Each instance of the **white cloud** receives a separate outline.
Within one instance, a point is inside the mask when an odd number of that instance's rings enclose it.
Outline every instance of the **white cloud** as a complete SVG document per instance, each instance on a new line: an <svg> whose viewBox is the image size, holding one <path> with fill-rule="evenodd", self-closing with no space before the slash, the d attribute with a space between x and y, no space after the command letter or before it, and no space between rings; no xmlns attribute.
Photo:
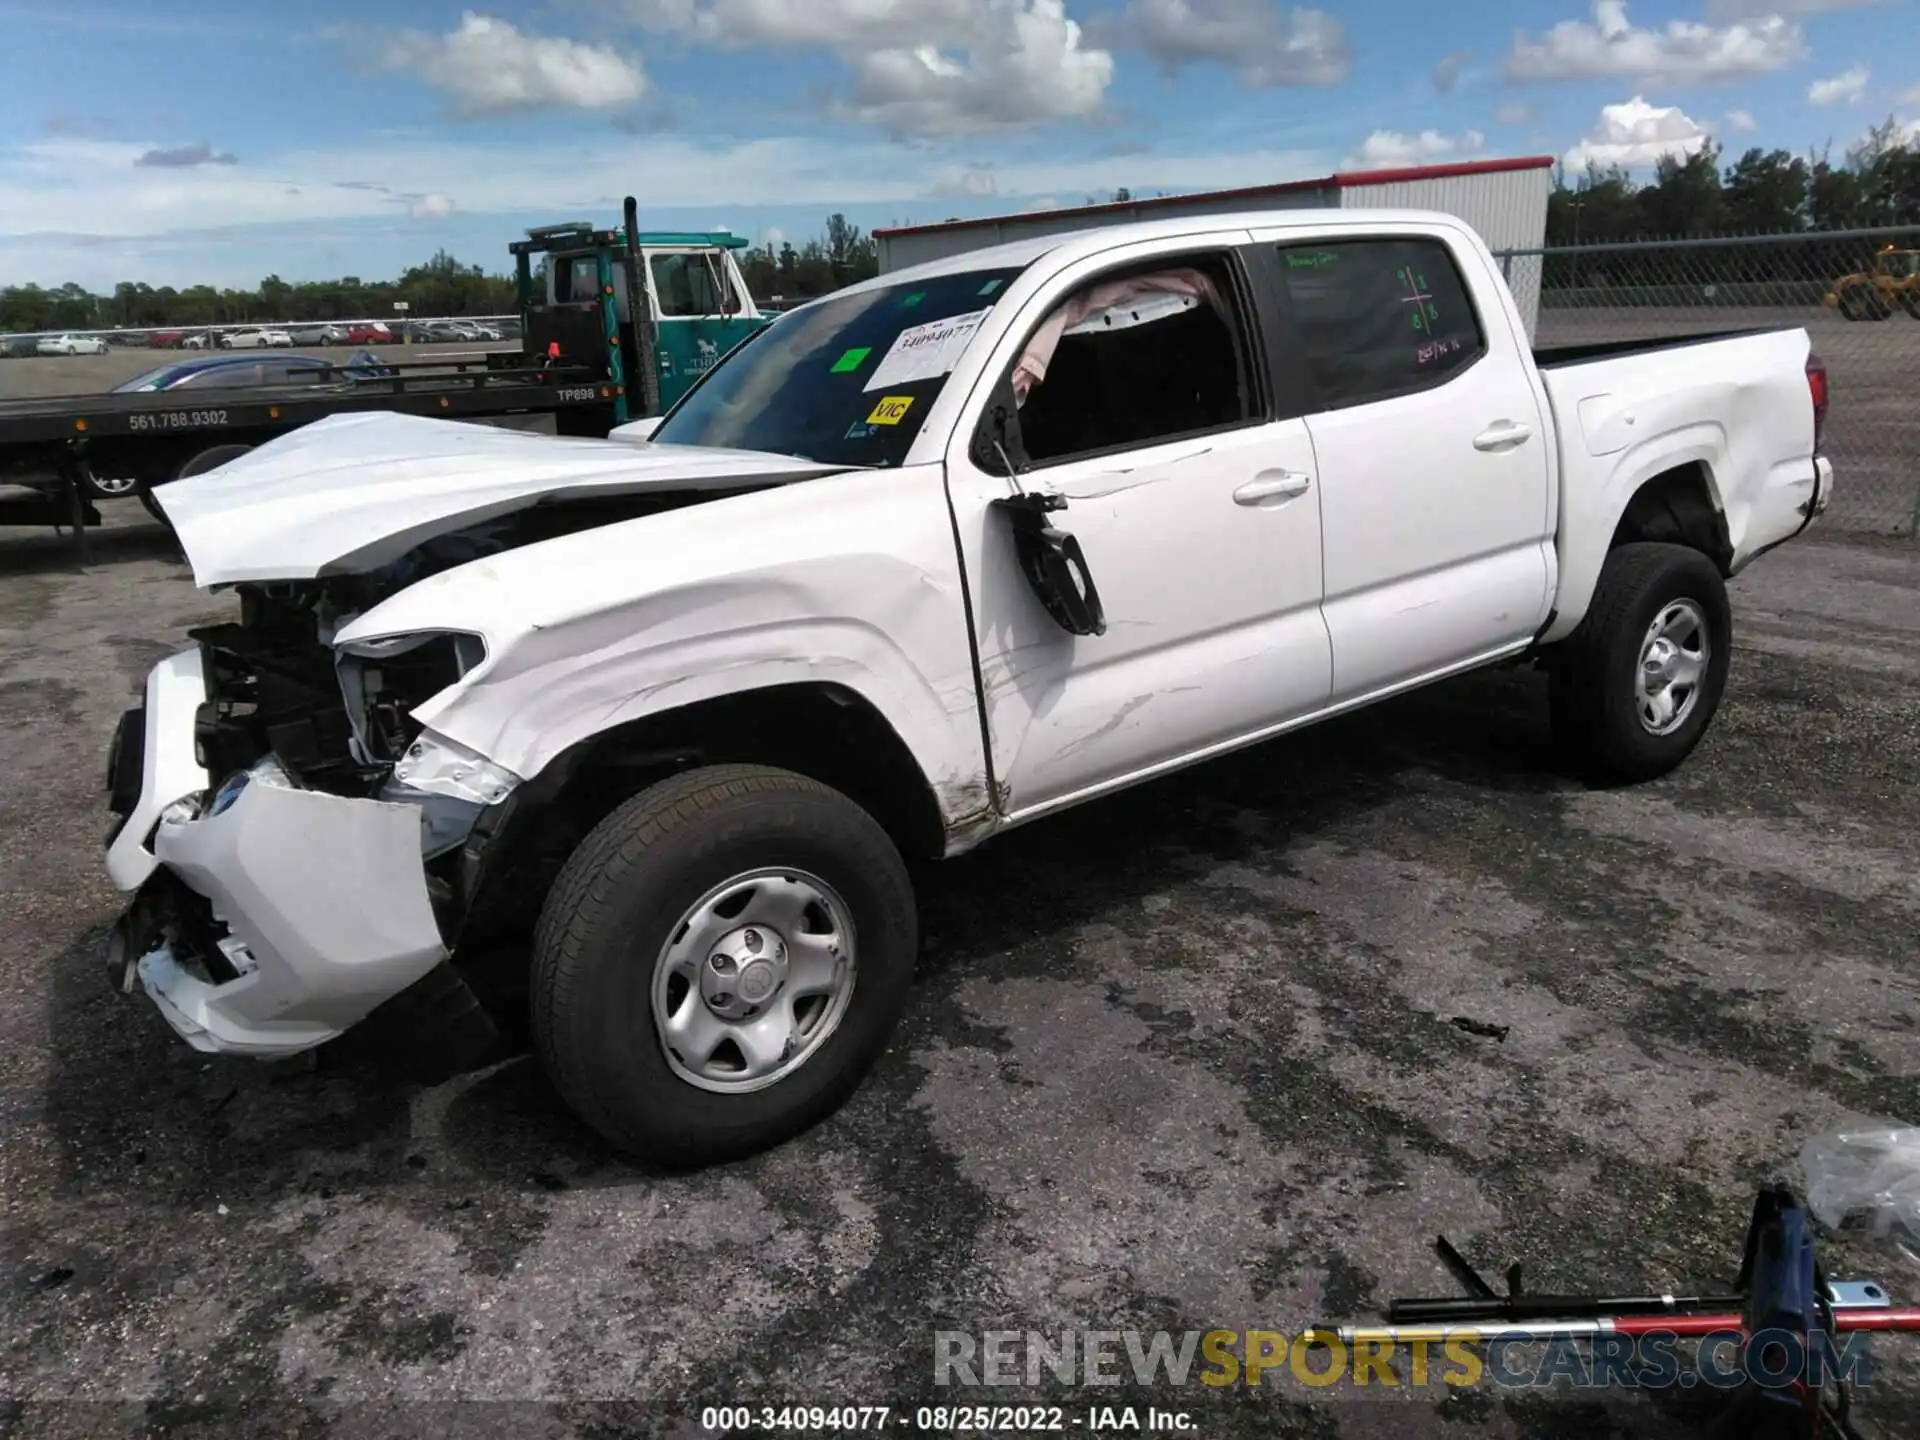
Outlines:
<svg viewBox="0 0 1920 1440"><path fill-rule="evenodd" d="M564 215L617 214L622 194L639 193L657 210L696 208L725 219L729 208L887 206L904 215L927 204L936 174L965 172L972 156L933 154L925 164L902 164L899 148L878 137L850 141L778 136L720 147L681 134L630 140L606 126L585 151L574 136L531 145L465 136L460 141L396 138L350 147L251 156L248 164L153 171L135 163L153 144L147 136L121 142L55 136L0 148L0 273L58 283L70 277L91 284L135 277L161 283L255 281L262 247L271 255L319 254L325 236L343 257L316 261L315 275L352 271L360 228L385 223L408 227L447 212L503 241L525 224ZM1076 196L1116 189L1185 191L1227 188L1328 173L1335 157L1322 151L1224 150L1004 160L991 169L995 195L1022 206L1029 196ZM298 272L291 258L267 265L290 279ZM503 253L475 257L495 265Z"/></svg>
<svg viewBox="0 0 1920 1440"><path fill-rule="evenodd" d="M1722 123L1729 133L1750 133L1757 129L1757 122L1750 113L1742 109L1734 109L1727 112Z"/></svg>
<svg viewBox="0 0 1920 1440"><path fill-rule="evenodd" d="M1807 98L1811 104L1823 106L1835 104L1858 104L1864 97L1869 79L1869 69L1864 66L1855 66L1837 75L1815 80L1808 89Z"/></svg>
<svg viewBox="0 0 1920 1440"><path fill-rule="evenodd" d="M647 28L681 35L723 48L772 47L821 47L839 50L905 48L962 41L980 34L990 5L980 0L628 0L628 11Z"/></svg>
<svg viewBox="0 0 1920 1440"><path fill-rule="evenodd" d="M718 48L826 49L838 55L851 71L851 80L830 106L834 113L876 125L895 135L920 137L971 133L1036 122L1086 117L1099 111L1114 73L1111 54L1085 42L1081 27L1066 14L1063 0L695 0L626 0L627 11L647 27Z"/></svg>
<svg viewBox="0 0 1920 1440"><path fill-rule="evenodd" d="M998 194L998 183L993 167L988 163L977 162L970 164L946 168L936 173L931 189L933 195L943 197L949 196L990 197Z"/></svg>
<svg viewBox="0 0 1920 1440"><path fill-rule="evenodd" d="M231 165L238 163L237 157L230 153L216 151L205 142L174 147L149 149L136 160L136 165L155 168L185 168L208 164Z"/></svg>
<svg viewBox="0 0 1920 1440"><path fill-rule="evenodd" d="M1502 125L1519 125L1530 121L1534 115L1533 107L1519 102L1508 102L1500 105L1495 112L1495 119Z"/></svg>
<svg viewBox="0 0 1920 1440"><path fill-rule="evenodd" d="M1448 135L1429 129L1413 135L1383 129L1372 132L1354 153L1342 161L1342 168L1350 170L1379 169L1470 159L1484 153L1485 137L1481 132L1469 130L1457 135Z"/></svg>
<svg viewBox="0 0 1920 1440"><path fill-rule="evenodd" d="M1666 155L1684 159L1709 143L1708 131L1678 108L1653 106L1637 95L1628 101L1603 107L1593 131L1563 156L1567 170L1584 171L1589 164L1632 169L1650 168Z"/></svg>
<svg viewBox="0 0 1920 1440"><path fill-rule="evenodd" d="M1776 71L1802 58L1807 52L1798 26L1776 14L1721 26L1671 19L1660 30L1634 26L1628 21L1625 0L1594 0L1592 21L1569 20L1556 24L1536 39L1517 31L1503 68L1510 79L1549 80L1611 77L1645 81L1724 81Z"/></svg>
<svg viewBox="0 0 1920 1440"><path fill-rule="evenodd" d="M1920 83L1900 93L1896 98L1896 103L1903 106L1914 105L1920 105Z"/></svg>
<svg viewBox="0 0 1920 1440"><path fill-rule="evenodd" d="M1781 16L1787 17L1835 12L1875 4L1878 0L1707 0L1705 12L1709 20L1725 22Z"/></svg>
<svg viewBox="0 0 1920 1440"><path fill-rule="evenodd" d="M1027 123L1086 117L1100 110L1113 75L1113 58L1104 50L1083 48L1080 26L1066 16L1061 0L1015 0L985 12L995 21L990 30L960 47L946 48L934 43L845 54L854 76L850 95L835 106L838 113L866 122L897 136L943 136L973 133Z"/></svg>
<svg viewBox="0 0 1920 1440"><path fill-rule="evenodd" d="M466 11L456 30L439 36L413 30L385 36L373 61L384 70L415 73L424 83L451 96L459 113L485 115L546 108L607 109L631 104L646 95L649 85L639 61L608 46L526 34L504 20Z"/></svg>
<svg viewBox="0 0 1920 1440"><path fill-rule="evenodd" d="M1456 51L1443 56L1434 66L1431 78L1435 89L1443 93L1451 92L1458 81L1462 69L1467 61L1472 58L1472 52Z"/></svg>
<svg viewBox="0 0 1920 1440"><path fill-rule="evenodd" d="M1094 34L1101 45L1141 51L1168 73L1196 63L1218 63L1229 67L1242 84L1250 88L1330 84L1344 78L1352 66L1352 49L1343 25L1333 16L1316 8L1287 8L1276 0L1131 0L1124 10L1095 24Z"/></svg>

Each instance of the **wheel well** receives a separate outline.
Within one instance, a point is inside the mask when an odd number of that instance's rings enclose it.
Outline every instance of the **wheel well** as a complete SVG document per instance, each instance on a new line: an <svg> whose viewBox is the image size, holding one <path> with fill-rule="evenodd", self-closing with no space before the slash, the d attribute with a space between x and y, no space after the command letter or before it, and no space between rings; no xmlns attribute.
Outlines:
<svg viewBox="0 0 1920 1440"><path fill-rule="evenodd" d="M1725 576L1731 569L1733 550L1724 514L1715 505L1705 466L1697 461L1654 476L1642 484L1629 501L1610 542L1609 550L1634 542L1648 541L1681 544L1697 550L1711 558Z"/></svg>
<svg viewBox="0 0 1920 1440"><path fill-rule="evenodd" d="M461 929L488 944L511 943L528 934L559 868L587 834L619 805L665 776L696 766L725 762L765 764L794 771L837 789L869 812L908 858L939 858L946 839L939 805L915 758L893 728L869 702L844 686L795 683L715 698L614 727L566 750L510 798L511 811L485 841L484 858L470 850L462 885L470 905Z"/></svg>

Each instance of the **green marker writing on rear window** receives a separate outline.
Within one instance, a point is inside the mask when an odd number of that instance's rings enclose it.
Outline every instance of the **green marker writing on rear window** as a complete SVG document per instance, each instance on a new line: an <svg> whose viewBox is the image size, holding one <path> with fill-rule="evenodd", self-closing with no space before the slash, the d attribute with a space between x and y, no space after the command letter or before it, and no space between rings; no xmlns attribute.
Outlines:
<svg viewBox="0 0 1920 1440"><path fill-rule="evenodd" d="M910 308L918 305L925 299L925 292L915 292L904 297L901 302L902 308Z"/></svg>
<svg viewBox="0 0 1920 1440"><path fill-rule="evenodd" d="M830 373L839 374L851 372L858 369L870 353L871 347L860 347L846 350L831 368Z"/></svg>

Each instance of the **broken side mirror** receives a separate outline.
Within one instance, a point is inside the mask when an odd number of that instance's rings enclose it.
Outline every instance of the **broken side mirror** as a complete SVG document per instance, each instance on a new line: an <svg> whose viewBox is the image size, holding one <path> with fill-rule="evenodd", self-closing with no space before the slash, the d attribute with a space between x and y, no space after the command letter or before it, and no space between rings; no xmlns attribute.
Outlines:
<svg viewBox="0 0 1920 1440"><path fill-rule="evenodd" d="M1108 627L1100 597L1077 538L1048 524L1046 513L1067 508L1065 497L1026 493L994 500L991 505L1009 515L1018 559L1033 593L1057 624L1073 635L1103 635Z"/></svg>
<svg viewBox="0 0 1920 1440"><path fill-rule="evenodd" d="M1017 558L1032 591L1054 621L1072 635L1102 635L1107 627L1100 596L1076 536L1053 527L1045 517L1069 506L1065 497L1023 490L1019 473L1029 463L1018 435L1017 404L1009 381L1004 380L995 388L970 443L970 458L983 472L1004 474L1013 493L990 503L1009 517Z"/></svg>

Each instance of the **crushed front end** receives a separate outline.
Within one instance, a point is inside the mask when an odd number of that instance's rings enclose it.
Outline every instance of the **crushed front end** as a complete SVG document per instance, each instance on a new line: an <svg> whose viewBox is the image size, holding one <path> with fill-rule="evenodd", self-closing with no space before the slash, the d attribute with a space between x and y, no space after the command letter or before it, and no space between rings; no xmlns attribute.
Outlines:
<svg viewBox="0 0 1920 1440"><path fill-rule="evenodd" d="M468 906L476 850L498 823L518 778L420 727L409 711L469 675L486 657L480 636L449 632L385 637L355 645L336 644L336 631L379 595L366 577L282 586L240 586L240 621L191 632L194 646L159 662L148 675L143 703L123 716L113 742L107 785L116 822L107 840L109 873L134 898L109 940L109 973L123 991L142 987L176 1031L201 1051L276 1057L307 1051L364 1024L387 1031L423 1075L451 1074L480 1060L499 1039L493 1021L450 961Z"/></svg>

